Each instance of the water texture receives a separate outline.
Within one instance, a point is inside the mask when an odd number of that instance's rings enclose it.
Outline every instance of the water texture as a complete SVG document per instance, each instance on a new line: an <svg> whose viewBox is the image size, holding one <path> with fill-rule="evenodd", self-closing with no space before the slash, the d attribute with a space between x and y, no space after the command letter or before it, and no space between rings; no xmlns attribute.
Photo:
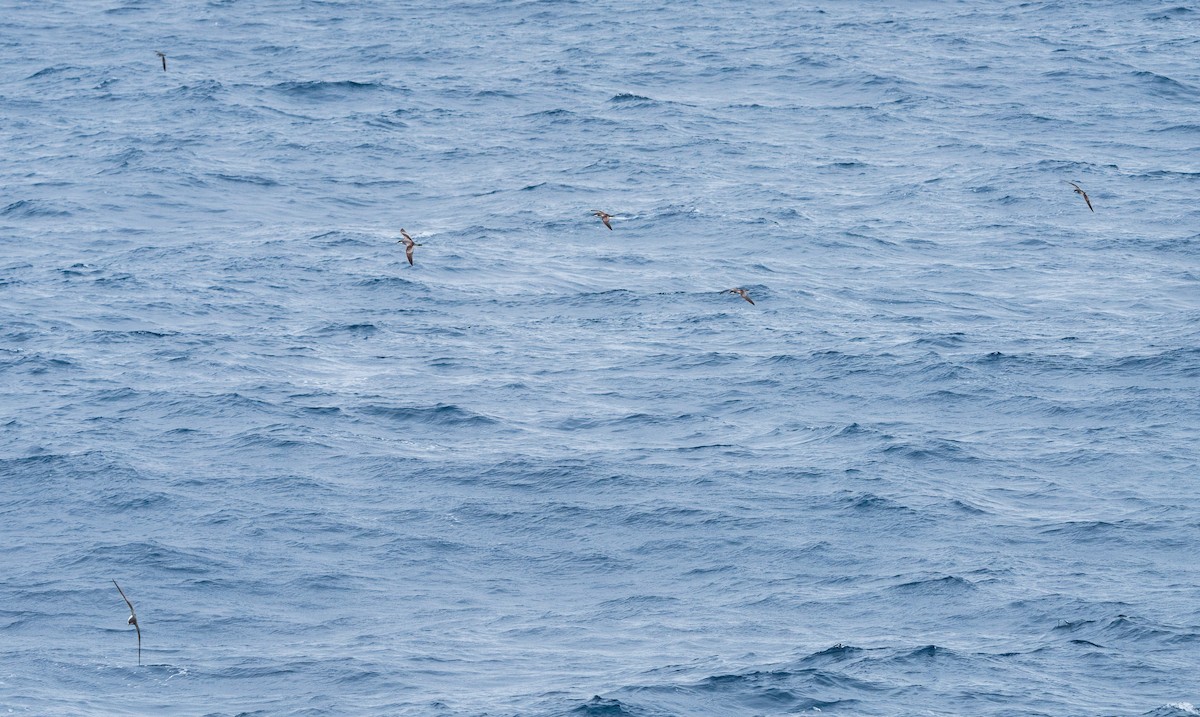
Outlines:
<svg viewBox="0 0 1200 717"><path fill-rule="evenodd" d="M529 717L831 714L1180 717L1200 713L1200 328L1200 7L1167 2L821 2L491 0L487 2L13 0L0 21L0 712L35 715L497 715ZM115 579L135 603L144 640L141 667ZM410 267L397 240L402 226L420 243ZM755 303L719 291L742 286ZM589 210L614 214L608 230Z"/></svg>

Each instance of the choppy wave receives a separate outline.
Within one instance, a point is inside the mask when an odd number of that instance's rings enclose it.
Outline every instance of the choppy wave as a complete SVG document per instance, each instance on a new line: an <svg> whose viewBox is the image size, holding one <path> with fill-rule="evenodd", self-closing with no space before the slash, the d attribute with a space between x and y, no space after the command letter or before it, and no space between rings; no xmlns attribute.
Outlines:
<svg viewBox="0 0 1200 717"><path fill-rule="evenodd" d="M911 6L611 2L389 3L201 3L188 10L134 0L89 7L18 3L0 18L9 64L0 88L6 110L0 280L0 705L25 714L697 715L852 714L1194 715L1197 488L1198 275L1195 8L1099 1L1082 13L1061 3ZM140 668L136 640L114 578L135 602L144 643ZM398 241L401 226L421 243L410 266Z"/></svg>

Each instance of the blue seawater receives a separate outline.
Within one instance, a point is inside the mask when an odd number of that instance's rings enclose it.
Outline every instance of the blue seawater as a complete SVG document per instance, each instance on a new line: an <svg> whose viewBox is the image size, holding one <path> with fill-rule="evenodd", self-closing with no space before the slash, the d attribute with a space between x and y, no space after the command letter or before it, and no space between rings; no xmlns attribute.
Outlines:
<svg viewBox="0 0 1200 717"><path fill-rule="evenodd" d="M0 713L36 715L494 715L542 717L733 715L1195 716L1200 695L1200 10L1193 2L974 2L214 0L11 0L1 18L0 135ZM136 605L144 642L141 667L115 578ZM397 240L402 226L420 243L410 267ZM615 214L610 232L590 210ZM743 286L756 304L721 290Z"/></svg>

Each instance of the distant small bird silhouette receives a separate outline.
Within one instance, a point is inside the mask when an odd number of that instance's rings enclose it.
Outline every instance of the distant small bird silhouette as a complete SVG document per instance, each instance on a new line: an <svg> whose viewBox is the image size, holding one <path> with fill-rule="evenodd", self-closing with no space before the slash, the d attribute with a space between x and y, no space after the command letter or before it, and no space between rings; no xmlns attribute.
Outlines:
<svg viewBox="0 0 1200 717"><path fill-rule="evenodd" d="M166 71L167 69L167 64L166 57L164 53L160 51L156 51L156 55L161 58L163 70Z"/></svg>
<svg viewBox="0 0 1200 717"><path fill-rule="evenodd" d="M411 267L413 264L413 252L415 246L423 246L419 243L416 243L406 231L401 227L400 232L404 238L396 243L405 243L406 251L406 255Z"/></svg>
<svg viewBox="0 0 1200 717"><path fill-rule="evenodd" d="M610 221L612 215L600 210L592 210L592 214L600 218L606 227L607 227L612 231L612 227Z"/></svg>
<svg viewBox="0 0 1200 717"><path fill-rule="evenodd" d="M1074 192L1082 196L1090 210L1094 213L1094 210L1087 194L1080 186L1073 182L1067 180L1067 183L1071 184L1074 188Z"/></svg>
<svg viewBox="0 0 1200 717"><path fill-rule="evenodd" d="M733 288L722 291L721 293L726 293L737 294L746 301L753 305L755 303L749 296L746 290L742 288Z"/></svg>
<svg viewBox="0 0 1200 717"><path fill-rule="evenodd" d="M113 578L113 582L127 604L131 613L126 623L134 626L137 633L138 647L138 664L141 664L140 654L141 650L141 640L140 629L134 609L133 605L124 593L117 582Z"/></svg>

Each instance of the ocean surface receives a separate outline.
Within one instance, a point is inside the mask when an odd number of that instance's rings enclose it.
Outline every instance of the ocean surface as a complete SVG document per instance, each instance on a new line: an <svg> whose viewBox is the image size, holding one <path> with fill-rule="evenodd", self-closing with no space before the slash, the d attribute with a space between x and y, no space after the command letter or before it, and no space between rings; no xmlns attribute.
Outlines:
<svg viewBox="0 0 1200 717"><path fill-rule="evenodd" d="M1200 6L1175 2L910 2L210 0L11 0L0 22L0 715L663 717L785 714L1178 717L1200 713ZM135 605L143 638L139 667L136 636L114 578ZM397 240L402 226L420 243L410 267ZM590 210L613 213L611 231Z"/></svg>

